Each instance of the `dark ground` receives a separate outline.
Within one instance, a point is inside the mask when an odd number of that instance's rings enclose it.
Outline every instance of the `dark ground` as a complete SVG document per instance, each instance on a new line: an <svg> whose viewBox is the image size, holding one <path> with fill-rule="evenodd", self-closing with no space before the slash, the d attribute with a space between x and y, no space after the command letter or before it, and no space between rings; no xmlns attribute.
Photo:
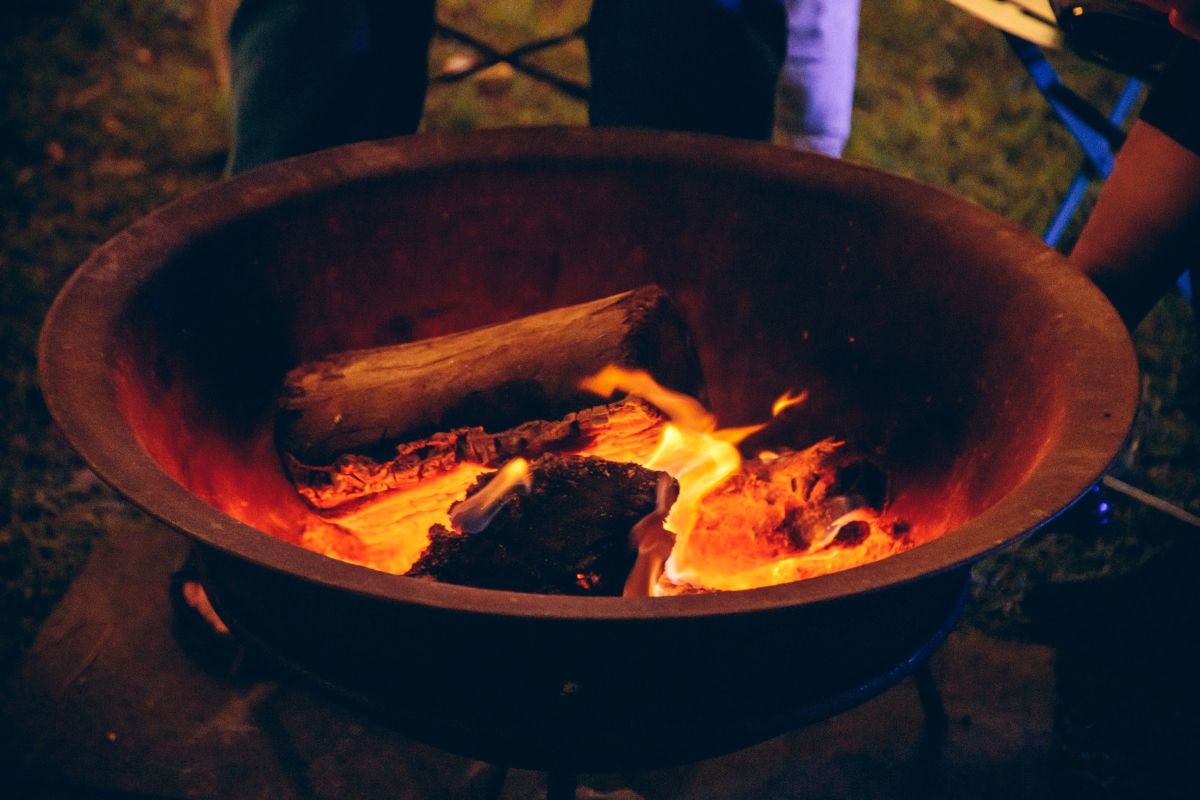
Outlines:
<svg viewBox="0 0 1200 800"><path fill-rule="evenodd" d="M34 351L40 322L57 289L92 248L152 208L219 178L227 147L225 104L209 52L203 5L185 0L115 0L103 3L16 0L0 16L0 277L0 443L0 644L0 676L10 672L106 527L148 523L84 471L49 421L36 384ZM1058 526L979 565L966 626L1012 640L1045 642L1056 648L1059 690L1055 708L1056 771L1064 796L1192 796L1181 766L1197 757L1197 711L1185 646L1195 631L1197 535L1118 498L1114 521L1098 533ZM865 0L855 126L847 157L948 188L1040 231L1081 158L994 31L937 0ZM1172 296L1136 332L1144 386L1142 411L1122 477L1197 513L1200 507L1200 367L1191 310ZM494 72L459 84L433 87L427 106L427 128L584 121L585 107L527 79ZM500 47L571 27L586 15L586 3L541 0L443 1L440 17ZM1067 81L1100 103L1113 96L1118 81L1098 69L1062 56ZM541 64L586 78L582 49L576 45L541 57ZM433 72L463 47L441 40L430 57Z"/></svg>

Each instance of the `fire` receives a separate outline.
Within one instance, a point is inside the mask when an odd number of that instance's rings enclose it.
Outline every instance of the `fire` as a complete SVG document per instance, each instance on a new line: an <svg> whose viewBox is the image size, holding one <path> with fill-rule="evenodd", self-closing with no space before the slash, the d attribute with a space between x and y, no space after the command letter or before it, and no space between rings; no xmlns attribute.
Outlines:
<svg viewBox="0 0 1200 800"><path fill-rule="evenodd" d="M650 469L666 471L680 482L680 493L665 521L665 527L677 535L685 534L694 527L698 514L700 502L714 489L723 483L741 467L741 455L732 443L711 435L687 430L673 425L666 425L659 449L644 466Z"/></svg>
<svg viewBox="0 0 1200 800"><path fill-rule="evenodd" d="M748 461L737 446L765 425L721 429L716 418L696 399L662 387L646 372L609 366L584 381L583 388L606 397L619 393L639 398L670 418L630 415L615 417L589 443L567 454L635 463L675 479L660 481L656 509L631 529L630 542L639 555L625 583L624 596L659 596L691 591L745 589L778 584L844 569L891 555L917 543L906 526L855 497L840 493L830 466L843 444L830 438L800 451L761 451ZM403 575L429 544L429 528L436 524L469 534L484 529L512 491L530 490L529 463L520 458L509 461L483 489L464 499L480 477L494 471L476 463L458 463L442 472L423 474L418 485L400 489L382 489L381 476L370 470L348 473L352 483L360 484L365 496L320 514L321 524L306 524L300 544L327 555ZM788 392L773 403L773 417L804 402L808 392Z"/></svg>
<svg viewBox="0 0 1200 800"><path fill-rule="evenodd" d="M631 543L637 547L638 557L624 585L623 596L632 597L652 595L664 565L674 546L676 536L666 528L666 519L678 495L671 491L672 483L665 477L661 477L657 487L656 509L637 523L631 531Z"/></svg>
<svg viewBox="0 0 1200 800"><path fill-rule="evenodd" d="M477 533L485 529L495 516L510 493L519 489L529 492L532 482L528 462L522 458L516 458L504 465L487 485L475 494L454 506L450 514L450 520L455 530L467 533Z"/></svg>
<svg viewBox="0 0 1200 800"><path fill-rule="evenodd" d="M640 465L665 472L678 480L679 494L664 517L661 507L640 523L633 535L640 556L624 593L662 595L693 589L732 590L768 586L836 571L880 558L905 548L902 538L887 531L878 511L862 507L851 507L849 498L830 496L831 478L822 474L822 462L843 444L830 439L788 456L782 469L763 469L766 478L746 472L737 445L764 425L719 430L715 418L696 401L659 386L647 373L610 366L583 382L583 387L608 396L618 391L637 396L667 413L673 421L664 428L658 449ZM773 417L806 400L807 392L788 392L773 403ZM757 466L775 465L784 456L765 450L756 457ZM810 480L812 485L802 497L797 496L797 485Z"/></svg>
<svg viewBox="0 0 1200 800"><path fill-rule="evenodd" d="M676 424L689 430L701 432L711 432L716 428L717 420L698 400L687 395L667 389L656 382L651 375L643 370L632 370L613 365L608 365L595 374L584 379L580 384L581 388L603 397L611 397L615 392L620 391L646 400L669 416Z"/></svg>
<svg viewBox="0 0 1200 800"><path fill-rule="evenodd" d="M633 463L671 475L659 483L656 509L632 528L629 539L639 556L625 583L626 596L666 595L692 591L744 589L777 584L845 569L908 549L936 534L889 517L882 503L868 504L838 483L833 464L843 444L827 439L800 451L762 451L750 458L737 447L763 425L720 429L715 417L695 399L660 387L645 373L608 367L587 380L586 387L602 394L624 393L638 397L670 418L626 411L612 414L599 433L567 454ZM433 465L403 487L387 484L384 467L339 473L338 479L359 487L361 494L325 508L316 496L300 495L280 470L269 428L241 442L172 423L198 414L180 393L170 392L152 399L118 371L118 392L129 419L139 421L139 437L163 467L199 497L261 531L337 559L396 574L407 572L430 543L429 529L437 525L467 533L484 528L509 494L530 487L529 465L522 459L511 460L481 491L464 501L472 486L495 469L468 461ZM776 416L804 401L806 392L788 392L777 400L772 410Z"/></svg>
<svg viewBox="0 0 1200 800"><path fill-rule="evenodd" d="M778 416L788 408L802 403L806 401L808 396L808 391L803 391L793 394L790 390L782 395L773 403L772 410L772 416Z"/></svg>

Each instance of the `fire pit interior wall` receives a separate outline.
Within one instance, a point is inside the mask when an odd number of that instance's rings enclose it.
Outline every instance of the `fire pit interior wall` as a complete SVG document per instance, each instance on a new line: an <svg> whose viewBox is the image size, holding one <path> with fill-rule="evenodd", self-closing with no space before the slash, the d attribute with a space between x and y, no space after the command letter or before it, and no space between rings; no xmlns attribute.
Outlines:
<svg viewBox="0 0 1200 800"><path fill-rule="evenodd" d="M307 512L287 486L270 439L270 415L283 372L300 361L350 348L407 341L493 323L655 282L673 294L696 335L712 403L724 425L761 420L774 397L789 389L808 389L810 400L792 419L799 444L834 434L881 449L892 480L896 510L917 524L952 525L978 514L1020 483L1057 427L1069 375L1053 363L1054 318L1042 297L998 267L995 233L983 237L936 206L899 207L874 189L795 179L773 181L735 171L632 162L565 166L550 161L495 165L471 164L387 177L326 190L242 217L178 251L130 305L114 357L121 409L141 442L166 471L200 497L259 529L289 539Z"/></svg>

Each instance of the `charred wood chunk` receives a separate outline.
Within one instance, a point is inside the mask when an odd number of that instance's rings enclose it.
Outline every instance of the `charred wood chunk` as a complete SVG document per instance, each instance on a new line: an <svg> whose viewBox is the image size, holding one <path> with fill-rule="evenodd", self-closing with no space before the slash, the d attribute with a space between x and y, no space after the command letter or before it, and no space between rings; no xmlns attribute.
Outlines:
<svg viewBox="0 0 1200 800"><path fill-rule="evenodd" d="M889 490L887 476L883 469L865 457L850 455L855 459L838 467L833 486L830 491L832 495L861 498L862 505L880 512L886 505Z"/></svg>
<svg viewBox="0 0 1200 800"><path fill-rule="evenodd" d="M531 464L532 486L528 494L512 493L487 527L475 534L459 533L438 525L431 529L431 543L408 574L456 584L529 593L620 596L626 578L637 557L629 540L632 526L655 509L659 473L630 463L618 463L595 458L548 455ZM493 476L482 477L468 496L485 486Z"/></svg>
<svg viewBox="0 0 1200 800"><path fill-rule="evenodd" d="M834 544L846 547L854 547L863 542L870 536L871 530L870 524L864 521L856 520L843 524L838 530L834 540Z"/></svg>
<svg viewBox="0 0 1200 800"><path fill-rule="evenodd" d="M401 442L427 438L435 432L471 427L502 431L532 419L556 419L594 404L596 398L580 389L581 380L609 364L645 369L666 387L704 399L703 379L690 331L664 290L648 286L599 300L552 310L497 325L418 341L336 354L298 366L286 375L277 409L276 434L279 450L308 465L328 465L345 452L378 456Z"/></svg>

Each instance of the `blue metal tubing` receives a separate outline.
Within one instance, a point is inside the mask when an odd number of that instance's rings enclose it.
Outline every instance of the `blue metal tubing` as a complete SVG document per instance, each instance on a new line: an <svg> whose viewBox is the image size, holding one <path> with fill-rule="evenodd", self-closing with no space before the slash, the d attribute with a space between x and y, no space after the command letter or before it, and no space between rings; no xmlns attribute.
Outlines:
<svg viewBox="0 0 1200 800"><path fill-rule="evenodd" d="M1090 181L1106 179L1111 172L1116 151L1124 139L1122 127L1141 92L1142 82L1131 77L1107 117L1065 86L1039 47L1019 37L1005 33L1005 38L1062 124L1079 144L1084 153L1084 162L1043 236L1047 244L1056 246L1083 199Z"/></svg>
<svg viewBox="0 0 1200 800"><path fill-rule="evenodd" d="M1084 198L1088 187L1092 179L1086 166L1077 173L1051 221L1044 232L1043 240L1052 247L1057 247L1062 236Z"/></svg>
<svg viewBox="0 0 1200 800"><path fill-rule="evenodd" d="M1085 196L1087 187L1092 180L1101 180L1107 178L1111 168L1100 176L1092 172L1095 168L1091 159L1086 158L1043 236L1044 241L1051 246L1057 246L1066 228ZM1117 127L1123 125L1141 92L1142 86L1141 82L1131 78L1127 82L1107 119L1110 124Z"/></svg>

